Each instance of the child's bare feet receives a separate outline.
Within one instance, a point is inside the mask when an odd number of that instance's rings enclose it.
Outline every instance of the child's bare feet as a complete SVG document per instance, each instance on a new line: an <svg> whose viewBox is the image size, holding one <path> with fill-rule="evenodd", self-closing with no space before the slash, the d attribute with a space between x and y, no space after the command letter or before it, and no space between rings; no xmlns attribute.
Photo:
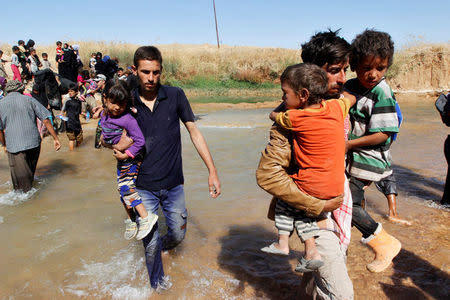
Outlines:
<svg viewBox="0 0 450 300"><path fill-rule="evenodd" d="M305 254L304 258L308 261L311 260L320 260L322 259L321 256L317 250L315 243L315 238L311 238L305 241Z"/></svg>
<svg viewBox="0 0 450 300"><path fill-rule="evenodd" d="M401 218L397 215L388 215L387 218L390 222L402 225L411 226L412 224L413 223L409 221Z"/></svg>

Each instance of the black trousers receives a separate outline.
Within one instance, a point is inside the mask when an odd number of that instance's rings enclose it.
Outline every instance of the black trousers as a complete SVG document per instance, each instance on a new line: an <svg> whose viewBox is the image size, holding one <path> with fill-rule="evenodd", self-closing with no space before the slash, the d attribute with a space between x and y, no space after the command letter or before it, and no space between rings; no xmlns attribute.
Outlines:
<svg viewBox="0 0 450 300"><path fill-rule="evenodd" d="M375 232L378 227L378 223L369 215L363 206L363 202L365 201L364 194L364 187L366 183L354 177L350 177L349 183L352 196L353 203L352 220L352 225L356 227L362 234L363 238L367 238Z"/></svg>
<svg viewBox="0 0 450 300"><path fill-rule="evenodd" d="M8 153L8 157L11 175L14 190L25 192L28 192L32 187L35 172L38 160L40 153L40 145L38 147L16 153Z"/></svg>
<svg viewBox="0 0 450 300"><path fill-rule="evenodd" d="M444 152L448 167L444 192L442 197L441 204L450 204L450 135L448 135L446 141L445 139L444 148Z"/></svg>

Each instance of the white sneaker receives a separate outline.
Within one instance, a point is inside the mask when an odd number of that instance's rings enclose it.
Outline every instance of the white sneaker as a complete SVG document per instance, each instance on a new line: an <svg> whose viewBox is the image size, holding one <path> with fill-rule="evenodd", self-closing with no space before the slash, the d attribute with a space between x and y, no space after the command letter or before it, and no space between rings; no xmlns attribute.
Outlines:
<svg viewBox="0 0 450 300"><path fill-rule="evenodd" d="M138 231L137 224L130 219L126 219L124 222L126 226L125 232L124 233L124 237L126 240L130 240L135 237Z"/></svg>
<svg viewBox="0 0 450 300"><path fill-rule="evenodd" d="M148 235L157 221L158 219L158 215L154 214L147 214L149 215L145 218L139 218L138 233L137 231L136 239L139 240L143 239L144 237Z"/></svg>
<svg viewBox="0 0 450 300"><path fill-rule="evenodd" d="M167 274L165 277L164 275L160 281L159 281L157 286L155 290L158 294L162 294L163 293L171 288L173 284L170 280L170 278Z"/></svg>

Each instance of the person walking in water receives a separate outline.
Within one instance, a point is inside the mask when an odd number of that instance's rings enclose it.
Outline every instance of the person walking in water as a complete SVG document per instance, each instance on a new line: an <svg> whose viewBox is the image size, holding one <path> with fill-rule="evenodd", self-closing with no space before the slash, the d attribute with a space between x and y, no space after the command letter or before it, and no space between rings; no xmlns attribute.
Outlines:
<svg viewBox="0 0 450 300"><path fill-rule="evenodd" d="M146 263L151 285L157 291L162 291L170 288L172 284L169 279L164 273L161 255L161 251L173 249L183 240L186 232L188 215L185 203L184 186L184 180L182 166L180 120L185 126L196 149L209 171L208 184L211 197L216 198L222 193L216 168L204 137L194 123L194 115L183 90L177 87L168 86L160 84L160 78L162 71L162 57L160 52L155 46L142 46L135 51L133 69L139 80L139 87L132 92L136 114L136 119L141 129L145 139L145 153L136 182L137 190L147 211L156 214L160 205L164 214L167 226L167 234L161 238L158 231L158 222L143 240L145 251Z"/></svg>
<svg viewBox="0 0 450 300"><path fill-rule="evenodd" d="M8 155L12 181L14 190L28 192L32 187L35 171L40 153L41 143L41 139L36 122L36 118L42 121L50 134L54 140L54 148L57 152L61 146L59 139L54 130L50 120L51 114L46 108L35 99L31 97L23 95L25 87L19 80L13 80L6 84L5 91L7 94L0 102L0 141Z"/></svg>

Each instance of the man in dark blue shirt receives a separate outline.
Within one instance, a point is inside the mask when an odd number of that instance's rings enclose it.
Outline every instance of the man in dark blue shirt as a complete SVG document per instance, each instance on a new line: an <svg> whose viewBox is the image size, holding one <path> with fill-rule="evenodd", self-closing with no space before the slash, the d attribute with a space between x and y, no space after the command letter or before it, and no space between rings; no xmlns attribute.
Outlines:
<svg viewBox="0 0 450 300"><path fill-rule="evenodd" d="M184 182L182 167L180 123L180 119L187 129L194 145L209 171L208 184L211 197L215 198L220 195L220 183L214 163L204 137L194 123L194 115L187 99L182 89L159 84L162 70L162 57L160 51L154 46L144 46L137 49L134 55L134 64L133 69L139 80L139 87L133 91L134 99L134 105L137 110L136 118L145 138L145 153L136 182L136 187L148 212L157 213L159 205L161 204L168 228L168 233L160 239L157 225L153 228L152 232L143 239L145 250L147 269L149 274L151 286L158 291L168 289L172 285L169 280L164 274L161 257L161 251L173 249L183 240L186 232L187 216L183 186Z"/></svg>

